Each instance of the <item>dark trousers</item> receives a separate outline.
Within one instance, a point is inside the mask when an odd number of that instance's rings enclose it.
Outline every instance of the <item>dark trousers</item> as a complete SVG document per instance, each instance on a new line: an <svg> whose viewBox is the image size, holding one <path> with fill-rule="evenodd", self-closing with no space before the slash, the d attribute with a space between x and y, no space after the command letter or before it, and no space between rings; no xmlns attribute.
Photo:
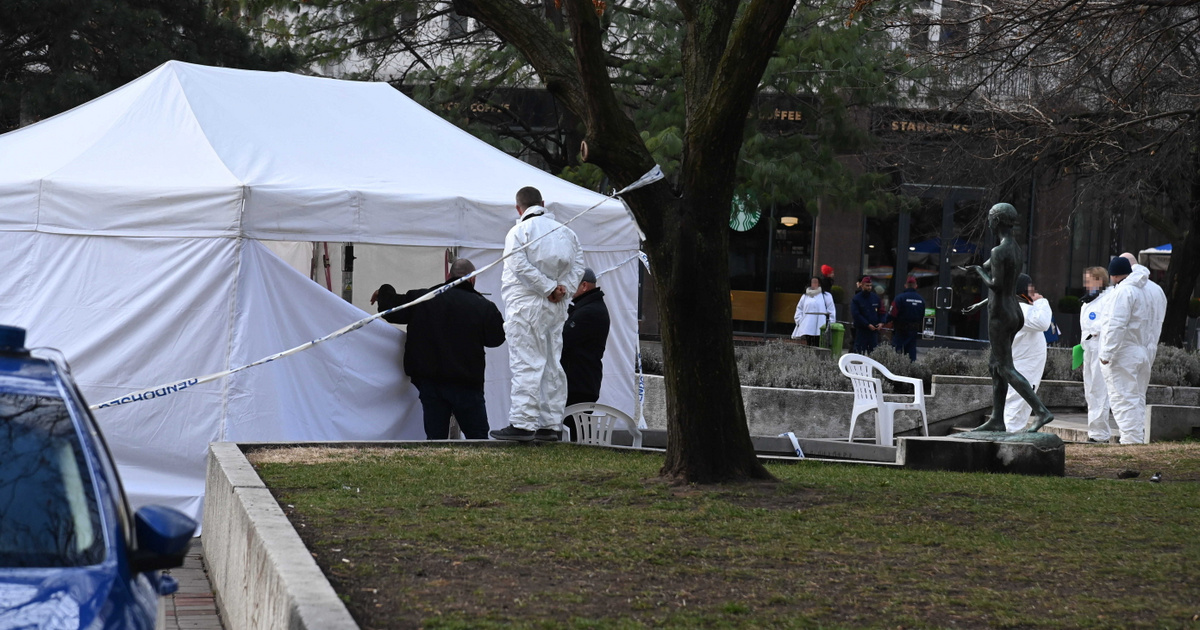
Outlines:
<svg viewBox="0 0 1200 630"><path fill-rule="evenodd" d="M855 327L854 352L858 354L869 354L878 344L878 332L865 328L861 328Z"/></svg>
<svg viewBox="0 0 1200 630"><path fill-rule="evenodd" d="M449 417L453 414L464 436L468 439L487 439L489 428L484 395L482 389L456 383L444 382L427 379L413 379L413 383L417 387L423 408L424 428L428 440L449 439Z"/></svg>
<svg viewBox="0 0 1200 630"><path fill-rule="evenodd" d="M916 361L916 344L918 336L918 332L914 329L910 330L897 329L893 335L892 344L896 351L904 354L908 354L910 361Z"/></svg>

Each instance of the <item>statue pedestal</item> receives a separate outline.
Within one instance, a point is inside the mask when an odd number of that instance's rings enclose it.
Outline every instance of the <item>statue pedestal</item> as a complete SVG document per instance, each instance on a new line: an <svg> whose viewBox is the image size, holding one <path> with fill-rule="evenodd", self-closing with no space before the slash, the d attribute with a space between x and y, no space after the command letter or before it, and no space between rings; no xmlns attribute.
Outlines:
<svg viewBox="0 0 1200 630"><path fill-rule="evenodd" d="M920 470L945 470L959 472L985 472L1051 476L1063 476L1065 472L1065 443L1057 436L1045 433L1016 433L974 431L947 437L922 437L900 438L898 458L903 467Z"/></svg>

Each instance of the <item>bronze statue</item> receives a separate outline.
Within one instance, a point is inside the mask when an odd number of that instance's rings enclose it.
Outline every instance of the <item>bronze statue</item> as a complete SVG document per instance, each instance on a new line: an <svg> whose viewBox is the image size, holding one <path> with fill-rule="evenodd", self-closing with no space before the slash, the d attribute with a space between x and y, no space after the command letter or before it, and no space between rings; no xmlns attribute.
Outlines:
<svg viewBox="0 0 1200 630"><path fill-rule="evenodd" d="M1015 208L1006 202L993 205L988 214L988 226L999 239L999 244L992 249L990 258L981 265L967 268L978 273L989 290L989 298L963 310L968 314L987 303L989 317L988 328L991 345L989 368L993 381L993 402L992 413L988 420L974 431L1006 431L1003 414L1008 388L1013 387L1032 407L1035 419L1028 432L1035 432L1055 418L1039 399L1034 389L1013 365L1012 346L1014 338L1024 324L1024 318L1015 294L1015 285L1020 272L1020 249L1013 236L1017 215Z"/></svg>

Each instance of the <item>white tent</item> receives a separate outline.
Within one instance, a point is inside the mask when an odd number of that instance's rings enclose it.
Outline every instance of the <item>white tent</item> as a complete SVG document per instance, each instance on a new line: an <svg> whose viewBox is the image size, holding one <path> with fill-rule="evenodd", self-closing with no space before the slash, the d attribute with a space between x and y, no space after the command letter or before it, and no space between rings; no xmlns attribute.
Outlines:
<svg viewBox="0 0 1200 630"><path fill-rule="evenodd" d="M366 316L271 253L262 241L330 241L430 247L436 257L451 246L480 266L498 259L505 234L516 218L512 196L521 185L537 186L563 221L603 199L499 152L420 107L387 84L339 81L288 74L222 69L170 62L112 93L46 121L0 136L0 282L0 322L28 328L29 345L63 349L89 402L99 402L154 385L232 368L319 337ZM134 504L162 503L200 514L206 450L210 441L423 439L419 402L401 367L403 332L378 322L308 351L163 398L96 410ZM635 404L632 374L636 344L637 263L622 266L601 279L612 317L602 401L632 412ZM625 261L638 250L636 230L619 202L608 201L571 224L583 244L588 264L599 271ZM486 393L492 426L506 424L509 379L506 346L489 352ZM501 307L498 267L480 276L477 287ZM397 271L395 285L401 290L423 286Z"/></svg>
<svg viewBox="0 0 1200 630"><path fill-rule="evenodd" d="M1166 271L1169 265L1172 248L1171 243L1138 251L1138 262L1152 270Z"/></svg>

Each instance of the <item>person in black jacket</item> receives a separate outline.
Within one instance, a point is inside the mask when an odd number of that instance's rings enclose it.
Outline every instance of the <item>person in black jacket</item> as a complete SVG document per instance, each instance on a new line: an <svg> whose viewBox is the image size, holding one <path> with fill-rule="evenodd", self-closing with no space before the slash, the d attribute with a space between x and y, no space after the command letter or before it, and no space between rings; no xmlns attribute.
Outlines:
<svg viewBox="0 0 1200 630"><path fill-rule="evenodd" d="M854 352L860 354L868 354L878 345L878 331L881 324L879 314L880 301L873 289L873 284L870 276L864 276L859 284L859 291L851 300L851 311L854 328Z"/></svg>
<svg viewBox="0 0 1200 630"><path fill-rule="evenodd" d="M894 299L886 321L893 323L893 347L898 353L908 354L910 361L916 361L916 344L922 325L925 309L925 302L917 291L917 281L915 276L909 276L905 284L905 290Z"/></svg>
<svg viewBox="0 0 1200 630"><path fill-rule="evenodd" d="M560 362L566 374L568 387L567 406L583 402L596 402L599 397L602 379L602 362L610 327L610 320L608 310L603 300L604 294L597 286L595 273L592 269L586 268L568 311L568 317L563 330L563 348Z"/></svg>
<svg viewBox="0 0 1200 630"><path fill-rule="evenodd" d="M489 427L484 396L485 347L499 347L505 340L503 316L492 302L476 291L472 278L429 300L384 317L390 323L408 325L403 364L406 372L418 390L424 413L424 427L428 440L447 439L449 435L449 417L453 413L464 436L469 439L487 439ZM426 289L416 289L399 296L391 285L385 283L371 296L371 303L377 303L380 312L408 303L474 271L474 264L461 257L451 265L449 282Z"/></svg>

